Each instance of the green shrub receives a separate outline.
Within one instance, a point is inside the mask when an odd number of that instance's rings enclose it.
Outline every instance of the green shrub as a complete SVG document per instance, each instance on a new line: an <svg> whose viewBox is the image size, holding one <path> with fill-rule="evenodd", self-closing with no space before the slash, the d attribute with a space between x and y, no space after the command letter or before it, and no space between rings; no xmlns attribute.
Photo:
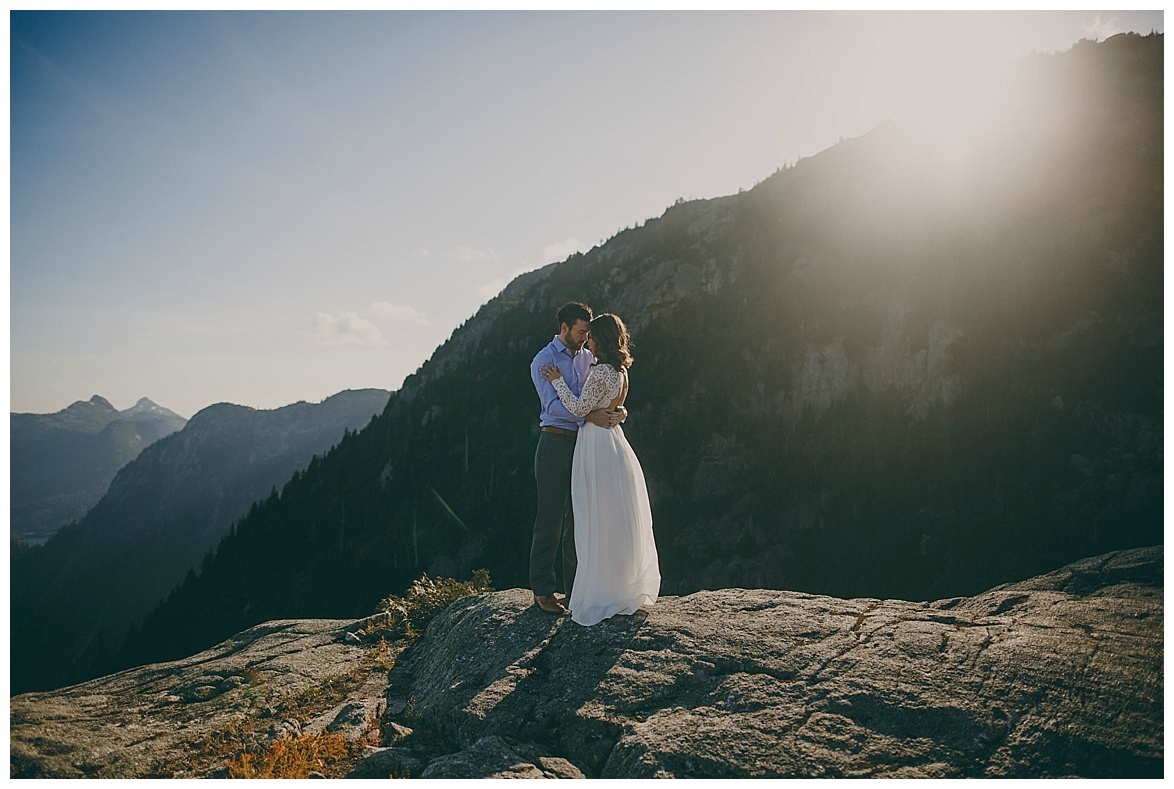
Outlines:
<svg viewBox="0 0 1174 789"><path fill-rule="evenodd" d="M429 622L455 601L469 595L493 591L487 569L480 569L474 572L471 580L460 581L446 578L430 579L425 575L414 581L402 596L393 595L386 598L377 606L376 614L364 632L369 637L388 635L393 638L402 638L413 641L422 635Z"/></svg>

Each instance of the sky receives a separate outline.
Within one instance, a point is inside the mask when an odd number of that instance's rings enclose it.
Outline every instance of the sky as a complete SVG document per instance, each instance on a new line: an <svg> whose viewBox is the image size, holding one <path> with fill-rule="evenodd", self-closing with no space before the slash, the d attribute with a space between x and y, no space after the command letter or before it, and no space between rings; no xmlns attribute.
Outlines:
<svg viewBox="0 0 1174 789"><path fill-rule="evenodd" d="M13 12L10 25L10 411L49 413L98 393L123 410L144 396L186 417L218 401L269 409L359 388L397 389L459 326L517 275L591 248L623 229L660 215L678 198L712 198L750 188L776 170L941 99L949 86L970 85L1016 56L1066 50L1082 38L1101 40L1118 32L1163 32L1162 11L989 12Z"/></svg>

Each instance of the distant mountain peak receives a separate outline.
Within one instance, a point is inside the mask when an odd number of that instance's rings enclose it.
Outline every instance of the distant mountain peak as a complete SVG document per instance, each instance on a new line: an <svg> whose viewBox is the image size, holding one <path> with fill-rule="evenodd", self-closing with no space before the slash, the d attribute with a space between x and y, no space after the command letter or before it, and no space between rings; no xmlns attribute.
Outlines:
<svg viewBox="0 0 1174 789"><path fill-rule="evenodd" d="M120 412L121 415L132 419L144 417L162 417L186 423L186 419L172 411L155 403L148 398L144 397L139 399L133 407ZM177 425L177 429L183 425Z"/></svg>
<svg viewBox="0 0 1174 789"><path fill-rule="evenodd" d="M114 408L111 403L100 395L95 394L88 402L97 405L114 410Z"/></svg>

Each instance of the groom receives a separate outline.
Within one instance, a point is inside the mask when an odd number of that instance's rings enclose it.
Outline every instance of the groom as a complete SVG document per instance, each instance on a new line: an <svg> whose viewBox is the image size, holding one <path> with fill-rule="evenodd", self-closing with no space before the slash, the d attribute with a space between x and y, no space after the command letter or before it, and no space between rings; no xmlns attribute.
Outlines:
<svg viewBox="0 0 1174 789"><path fill-rule="evenodd" d="M627 417L622 407L614 411L597 409L581 419L570 413L559 399L554 387L540 376L540 368L545 362L558 365L571 392L578 397L595 360L589 349L584 348L592 315L590 308L578 302L571 302L561 306L557 314L559 334L534 357L530 367L531 377L541 402L540 435L535 457L535 476L537 484L537 514L534 526L530 563L530 579L536 605L545 613L568 613L564 601L570 594L577 565L574 541L574 523L570 508L571 468L578 428L586 421L609 430ZM561 539L565 598L555 595L556 580L555 561Z"/></svg>

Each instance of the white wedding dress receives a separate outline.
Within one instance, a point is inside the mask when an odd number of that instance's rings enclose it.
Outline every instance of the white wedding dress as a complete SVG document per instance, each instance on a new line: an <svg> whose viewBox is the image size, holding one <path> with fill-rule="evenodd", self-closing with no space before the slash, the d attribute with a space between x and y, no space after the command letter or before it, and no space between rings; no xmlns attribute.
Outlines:
<svg viewBox="0 0 1174 789"><path fill-rule="evenodd" d="M573 457L571 490L574 519L574 534L578 565L569 603L573 621L587 627L617 614L632 614L642 605L654 603L658 597L661 579L652 527L652 518L644 476L638 459L626 439L621 426L602 428L588 422L579 430ZM563 404L574 414L581 417L598 408L607 407L623 389L626 374L603 362L595 365L583 386L581 397L576 398L561 378L552 381Z"/></svg>

